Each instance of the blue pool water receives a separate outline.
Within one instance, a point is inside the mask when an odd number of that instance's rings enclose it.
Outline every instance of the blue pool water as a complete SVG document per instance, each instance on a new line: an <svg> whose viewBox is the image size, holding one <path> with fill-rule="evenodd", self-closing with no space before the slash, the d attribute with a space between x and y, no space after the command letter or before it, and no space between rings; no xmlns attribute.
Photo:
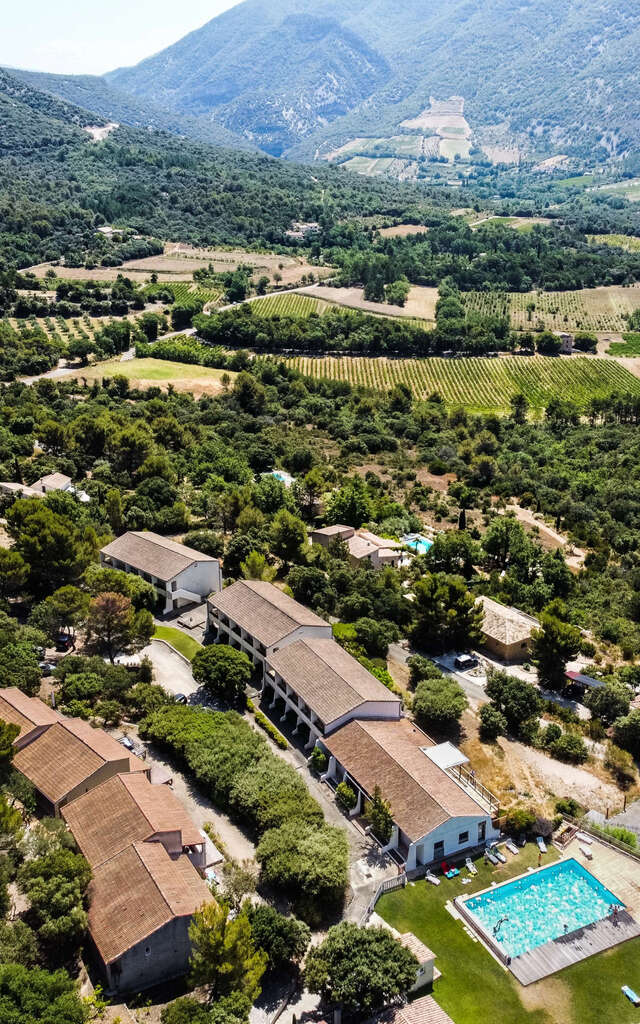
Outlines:
<svg viewBox="0 0 640 1024"><path fill-rule="evenodd" d="M623 906L616 897L576 860L568 859L505 884L476 897L467 898L463 904L489 935L495 939L509 956L516 957L558 937L598 921L609 915L614 904ZM494 927L505 917L503 922L494 934Z"/></svg>
<svg viewBox="0 0 640 1024"><path fill-rule="evenodd" d="M422 535L409 535L402 540L411 550L420 555L427 553L433 545L432 541Z"/></svg>

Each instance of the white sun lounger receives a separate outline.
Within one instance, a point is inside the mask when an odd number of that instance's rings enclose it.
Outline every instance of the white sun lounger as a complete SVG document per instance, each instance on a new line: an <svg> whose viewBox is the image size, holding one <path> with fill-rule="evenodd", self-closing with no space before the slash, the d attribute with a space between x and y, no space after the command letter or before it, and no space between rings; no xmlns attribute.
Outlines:
<svg viewBox="0 0 640 1024"><path fill-rule="evenodd" d="M593 855L592 851L588 846L580 845L580 850L584 857L589 860L593 860Z"/></svg>
<svg viewBox="0 0 640 1024"><path fill-rule="evenodd" d="M536 839L536 842L541 853L547 853L547 847L545 842L542 836L538 836Z"/></svg>
<svg viewBox="0 0 640 1024"><path fill-rule="evenodd" d="M506 856L496 847L492 848L492 853L497 857L500 862L504 863L508 862Z"/></svg>
<svg viewBox="0 0 640 1024"><path fill-rule="evenodd" d="M440 883L440 879L433 874L432 872L428 871L425 876L426 881L433 885L438 886Z"/></svg>
<svg viewBox="0 0 640 1024"><path fill-rule="evenodd" d="M593 838L584 832L580 831L576 833L576 838L582 843L584 843L591 846L593 842Z"/></svg>
<svg viewBox="0 0 640 1024"><path fill-rule="evenodd" d="M510 839L505 841L505 846L508 851L516 856L520 851L519 847Z"/></svg>
<svg viewBox="0 0 640 1024"><path fill-rule="evenodd" d="M474 864L470 857L467 857L465 861L466 866L469 871L473 875L477 875L477 869Z"/></svg>

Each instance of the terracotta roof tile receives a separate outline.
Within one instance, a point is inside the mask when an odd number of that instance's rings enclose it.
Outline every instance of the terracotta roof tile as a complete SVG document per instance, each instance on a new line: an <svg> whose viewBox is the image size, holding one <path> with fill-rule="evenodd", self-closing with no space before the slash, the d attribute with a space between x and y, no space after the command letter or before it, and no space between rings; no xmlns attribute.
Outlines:
<svg viewBox="0 0 640 1024"><path fill-rule="evenodd" d="M301 626L320 627L330 630L327 622L271 584L266 582L242 580L235 583L209 598L209 605L227 615L238 625L247 631L260 642L269 647L282 640Z"/></svg>
<svg viewBox="0 0 640 1024"><path fill-rule="evenodd" d="M352 721L322 742L358 784L370 795L378 783L385 799L389 801L394 820L402 831L413 841L420 839L452 817L483 816L487 812L423 752L422 747L433 746L433 742L406 718L399 721Z"/></svg>
<svg viewBox="0 0 640 1024"><path fill-rule="evenodd" d="M508 645L524 642L530 638L532 630L538 627L538 621L517 609L505 606L483 595L480 599L484 609L484 616L482 632L486 635L501 643Z"/></svg>
<svg viewBox="0 0 640 1024"><path fill-rule="evenodd" d="M159 843L135 843L94 869L90 890L89 925L92 937L105 963L109 963L152 934L175 917L191 916L199 906L211 898L209 889L186 856L182 855L174 862Z"/></svg>
<svg viewBox="0 0 640 1024"><path fill-rule="evenodd" d="M20 726L19 738L25 736L35 728L45 725L53 724L61 720L61 716L52 708L37 698L28 696L16 687L0 689L0 720Z"/></svg>
<svg viewBox="0 0 640 1024"><path fill-rule="evenodd" d="M446 1014L431 995L427 995L403 1006L386 1010L376 1019L381 1024L454 1024L453 1020Z"/></svg>
<svg viewBox="0 0 640 1024"><path fill-rule="evenodd" d="M286 646L270 657L270 665L319 717L326 725L361 706L365 702L371 701L397 705L399 718L401 701L337 643L330 639L305 639Z"/></svg>

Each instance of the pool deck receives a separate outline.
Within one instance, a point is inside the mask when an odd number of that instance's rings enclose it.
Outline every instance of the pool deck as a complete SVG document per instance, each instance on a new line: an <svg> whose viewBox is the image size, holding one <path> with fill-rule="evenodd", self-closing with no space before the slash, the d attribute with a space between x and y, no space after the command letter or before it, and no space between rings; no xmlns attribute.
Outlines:
<svg viewBox="0 0 640 1024"><path fill-rule="evenodd" d="M513 959L508 967L520 983L524 986L534 983L556 972L640 935L640 926L627 911L620 911L615 922L610 917L549 942Z"/></svg>

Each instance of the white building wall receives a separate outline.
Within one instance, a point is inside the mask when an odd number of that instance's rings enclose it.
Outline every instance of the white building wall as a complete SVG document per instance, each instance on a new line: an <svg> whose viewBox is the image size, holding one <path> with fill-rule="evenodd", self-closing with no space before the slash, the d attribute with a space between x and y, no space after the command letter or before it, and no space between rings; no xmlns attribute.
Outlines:
<svg viewBox="0 0 640 1024"><path fill-rule="evenodd" d="M365 702L353 710L326 725L325 734L329 735L352 720L369 719L399 720L401 716L402 704L399 698L397 702L385 701L371 701Z"/></svg>
<svg viewBox="0 0 640 1024"><path fill-rule="evenodd" d="M407 869L411 870L420 865L443 860L458 855L462 852L498 838L500 832L493 826L490 815L479 813L477 817L473 816L452 818L409 846L409 852L407 860ZM443 842L443 853L436 852L435 847L438 842ZM483 822L485 827L485 838L480 838L480 826ZM468 832L468 840L461 840L459 836Z"/></svg>
<svg viewBox="0 0 640 1024"><path fill-rule="evenodd" d="M197 594L204 600L211 594L220 592L222 588L222 575L219 560L214 560L210 562L196 562L172 579L170 590L177 590L182 589Z"/></svg>

